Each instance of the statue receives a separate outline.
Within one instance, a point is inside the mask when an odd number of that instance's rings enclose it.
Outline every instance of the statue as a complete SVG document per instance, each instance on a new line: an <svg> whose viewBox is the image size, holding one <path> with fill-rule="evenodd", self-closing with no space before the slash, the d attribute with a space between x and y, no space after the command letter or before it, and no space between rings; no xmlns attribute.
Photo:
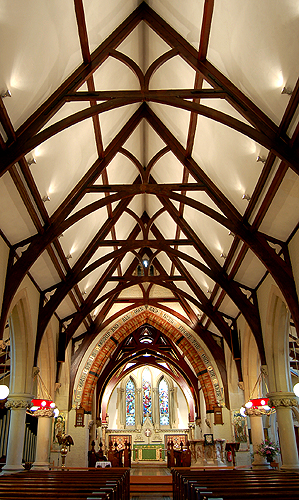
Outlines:
<svg viewBox="0 0 299 500"><path fill-rule="evenodd" d="M71 436L66 434L58 433L56 436L57 439L60 446L61 446L60 451L60 452L62 459L62 468L65 468L65 461L68 451L70 451L70 446L75 444ZM69 450L66 448L69 447Z"/></svg>

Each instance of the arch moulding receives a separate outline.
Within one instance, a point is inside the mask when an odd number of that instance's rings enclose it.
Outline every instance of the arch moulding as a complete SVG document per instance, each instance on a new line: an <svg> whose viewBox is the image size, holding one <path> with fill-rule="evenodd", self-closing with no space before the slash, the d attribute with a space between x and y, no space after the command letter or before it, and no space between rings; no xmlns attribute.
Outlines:
<svg viewBox="0 0 299 500"><path fill-rule="evenodd" d="M108 357L112 354L116 347L116 342L119 343L131 333L143 324L148 323L159 330L176 344L189 361L201 385L205 399L207 411L212 411L215 405L223 405L223 391L220 386L219 381L219 376L216 372L209 357L199 342L192 334L192 330L187 327L182 325L177 319L158 308L150 306L142 306L128 312L121 317L112 325L103 330L101 338L91 348L83 360L84 366L78 374L75 381L75 388L73 402L73 407L79 407L80 404L87 412L91 412L93 396L99 374L103 368Z"/></svg>

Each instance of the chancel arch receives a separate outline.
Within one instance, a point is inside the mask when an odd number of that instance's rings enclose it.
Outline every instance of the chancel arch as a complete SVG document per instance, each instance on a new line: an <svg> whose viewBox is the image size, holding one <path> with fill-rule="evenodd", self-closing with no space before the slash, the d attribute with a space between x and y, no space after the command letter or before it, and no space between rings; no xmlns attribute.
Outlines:
<svg viewBox="0 0 299 500"><path fill-rule="evenodd" d="M126 314L123 318L106 330L101 338L86 355L80 371L80 376L77 374L75 389L76 394L74 403L77 405L81 404L86 411L90 411L92 404L94 390L100 378L101 373L104 367L107 355L112 356L113 352L117 350L117 346L122 342L139 327L146 323L161 332L173 342L175 346L179 349L180 353L188 359L194 374L199 382L205 397L207 410L213 410L214 407L223 402L223 392L220 387L219 378L216 374L218 370L211 363L208 356L199 343L177 319L166 314L157 308L143 308L141 307ZM106 384L108 380L103 380L102 383Z"/></svg>

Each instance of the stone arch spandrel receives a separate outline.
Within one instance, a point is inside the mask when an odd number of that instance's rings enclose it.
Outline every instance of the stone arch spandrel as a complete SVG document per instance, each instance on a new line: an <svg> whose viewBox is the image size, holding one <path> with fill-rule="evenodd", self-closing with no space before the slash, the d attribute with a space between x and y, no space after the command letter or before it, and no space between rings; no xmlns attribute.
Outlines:
<svg viewBox="0 0 299 500"><path fill-rule="evenodd" d="M34 356L35 338L35 334L33 330L31 313L29 300L26 287L16 294L12 310L9 319L11 335L11 366L10 389L10 394L32 394L32 372Z"/></svg>
<svg viewBox="0 0 299 500"><path fill-rule="evenodd" d="M50 322L41 341L38 358L38 366L40 369L40 375L52 399L54 399L54 393L56 370L56 347L54 343L55 341L51 324Z"/></svg>
<svg viewBox="0 0 299 500"><path fill-rule="evenodd" d="M259 396L259 392L260 384L257 384L255 390L254 389L256 383L260 373L261 362L257 345L254 337L248 325L246 325L242 339L241 346L242 371L243 375L244 385L244 398L245 402L251 398L256 398Z"/></svg>
<svg viewBox="0 0 299 500"><path fill-rule="evenodd" d="M270 392L292 392L292 387L289 366L289 328L290 318L289 311L277 287L273 285L270 290L266 320L264 344L265 348L269 379Z"/></svg>
<svg viewBox="0 0 299 500"><path fill-rule="evenodd" d="M213 367L208 357L200 345L184 327L179 322L168 315L163 311L156 308L147 307L141 307L128 313L117 321L112 327L103 334L101 339L93 349L87 360L76 385L76 395L74 401L74 406L81 404L86 411L91 411L93 393L95 389L99 374L106 363L107 358L116 348L115 339L119 344L126 337L140 326L146 322L158 329L178 345L184 356L188 358L201 385L205 398L208 411L211 410L216 406L218 401L222 399L222 395L217 377ZM112 335L114 340L110 340Z"/></svg>

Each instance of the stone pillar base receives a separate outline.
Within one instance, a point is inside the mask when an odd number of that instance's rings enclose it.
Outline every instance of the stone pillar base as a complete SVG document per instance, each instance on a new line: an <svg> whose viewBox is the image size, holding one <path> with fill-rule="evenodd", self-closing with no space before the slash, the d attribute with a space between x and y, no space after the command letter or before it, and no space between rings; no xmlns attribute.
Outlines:
<svg viewBox="0 0 299 500"><path fill-rule="evenodd" d="M50 464L49 462L34 462L31 468L33 470L49 470Z"/></svg>
<svg viewBox="0 0 299 500"><path fill-rule="evenodd" d="M25 470L21 465L21 467L17 465L4 465L4 466L2 469L1 476L4 475L16 473L23 472L25 472Z"/></svg>
<svg viewBox="0 0 299 500"><path fill-rule="evenodd" d="M280 468L281 471L286 471L284 472L293 471L299 471L299 466L293 465L295 466L289 465L282 465Z"/></svg>
<svg viewBox="0 0 299 500"><path fill-rule="evenodd" d="M270 464L268 463L252 463L252 468L255 470L265 470L270 469Z"/></svg>

